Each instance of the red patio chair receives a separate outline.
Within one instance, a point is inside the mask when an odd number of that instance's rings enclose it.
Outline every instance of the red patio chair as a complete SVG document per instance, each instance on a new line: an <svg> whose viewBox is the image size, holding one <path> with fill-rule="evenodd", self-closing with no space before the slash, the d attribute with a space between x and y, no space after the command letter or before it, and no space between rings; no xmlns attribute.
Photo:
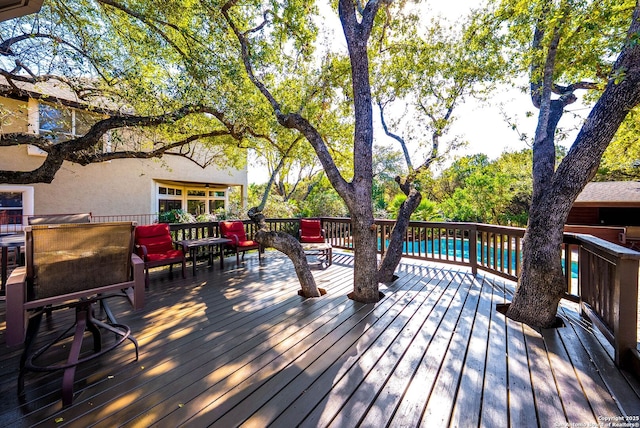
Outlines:
<svg viewBox="0 0 640 428"><path fill-rule="evenodd" d="M239 254L241 251L243 260L245 252L254 249L258 249L259 260L261 260L262 249L260 244L253 240L249 240L246 235L243 221L221 221L219 224L220 233L222 237L233 240L231 243L226 244L227 247L232 249L235 252L237 264L241 263L240 262Z"/></svg>
<svg viewBox="0 0 640 428"><path fill-rule="evenodd" d="M170 273L172 273L173 264L182 263L182 277L186 278L185 270L186 262L186 258L183 250L175 248L172 237L169 232L169 225L165 223L158 223L158 224L139 226L135 227L135 249L137 254L141 257L144 262L145 272L145 285L148 289L149 283L149 268L169 265Z"/></svg>
<svg viewBox="0 0 640 428"><path fill-rule="evenodd" d="M325 236L324 229L322 229L320 220L305 219L301 219L300 224L299 235L301 243L325 243Z"/></svg>

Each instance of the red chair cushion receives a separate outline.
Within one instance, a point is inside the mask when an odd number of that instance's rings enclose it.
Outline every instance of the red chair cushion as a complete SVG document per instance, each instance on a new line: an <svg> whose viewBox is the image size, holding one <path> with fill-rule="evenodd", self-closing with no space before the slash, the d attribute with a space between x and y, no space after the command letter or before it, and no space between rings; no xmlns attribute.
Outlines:
<svg viewBox="0 0 640 428"><path fill-rule="evenodd" d="M239 221L224 221L219 223L220 231L221 235L232 240L234 236L237 237L240 244L240 246L248 246L242 243L245 242L254 242L252 241L247 241L247 238L243 222ZM257 245L257 243L253 243L252 245Z"/></svg>
<svg viewBox="0 0 640 428"><path fill-rule="evenodd" d="M162 258L171 258L181 255L182 251L174 249L173 241L169 232L169 226L165 223L151 225L139 226L135 227L135 241L136 245L143 245L147 248L148 260L158 260ZM173 254L172 256L168 256L169 252Z"/></svg>
<svg viewBox="0 0 640 428"><path fill-rule="evenodd" d="M247 240L243 241L239 241L238 247L240 248L244 248L260 246L258 245L260 244L256 241L250 240Z"/></svg>
<svg viewBox="0 0 640 428"><path fill-rule="evenodd" d="M305 243L324 243L325 241L323 237L321 236L309 236L301 235L300 238L300 242Z"/></svg>
<svg viewBox="0 0 640 428"><path fill-rule="evenodd" d="M149 253L147 257L148 261L154 261L167 260L174 259L182 257L183 253L181 250L177 250L173 249L174 250L170 250L163 253Z"/></svg>
<svg viewBox="0 0 640 428"><path fill-rule="evenodd" d="M304 243L324 243L324 238L322 235L322 231L321 224L320 220L300 219L300 241Z"/></svg>

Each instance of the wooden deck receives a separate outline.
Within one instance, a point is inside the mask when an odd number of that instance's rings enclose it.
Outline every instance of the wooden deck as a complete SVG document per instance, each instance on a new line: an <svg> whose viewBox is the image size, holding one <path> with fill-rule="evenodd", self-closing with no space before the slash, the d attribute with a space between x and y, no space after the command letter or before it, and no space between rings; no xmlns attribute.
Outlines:
<svg viewBox="0 0 640 428"><path fill-rule="evenodd" d="M336 252L333 265L325 270L313 270L319 285L329 291L324 297L304 300L296 294L299 287L289 260L276 252L269 250L260 265L256 255L249 254L241 268L229 257L222 272L216 263L213 268L199 267L195 277L170 279L166 269L154 272L143 312L132 312L125 303L113 301L111 305L120 322L130 325L140 345L140 359L134 362L131 343L77 369L75 404L63 410L60 399L61 373L29 373L26 378L26 396L21 405L16 393L17 372L20 350L4 347L4 301L0 303L0 426L86 426L230 427L239 425L259 427L448 426L526 427L581 426L606 426L607 422L640 422L640 388L635 380L618 371L590 325L580 318L573 304L563 304L560 315L567 326L540 332L507 319L495 310L495 305L510 300L513 283L444 266L406 261L399 267L399 280L381 288L386 297L377 304L358 304L345 297L352 288L352 256ZM59 310L48 321L54 329L70 318Z"/></svg>

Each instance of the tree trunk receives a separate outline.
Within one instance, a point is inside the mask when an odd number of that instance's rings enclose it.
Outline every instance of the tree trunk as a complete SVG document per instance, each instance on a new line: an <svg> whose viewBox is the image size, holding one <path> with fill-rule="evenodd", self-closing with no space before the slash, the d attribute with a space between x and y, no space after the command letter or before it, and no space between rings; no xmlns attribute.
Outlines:
<svg viewBox="0 0 640 428"><path fill-rule="evenodd" d="M352 217L353 244L354 246L354 288L353 292L349 294L349 298L364 303L374 303L380 301L380 295L378 287L377 266L377 228L374 223L372 214L369 218L362 215Z"/></svg>
<svg viewBox="0 0 640 428"><path fill-rule="evenodd" d="M264 216L261 212L250 209L249 216L252 220L259 228L255 236L256 241L266 247L272 247L286 254L291 260L301 286L301 290L299 294L304 297L319 297L327 292L316 286L315 279L311 273L305 254L299 242L292 236L286 233L270 231L267 228Z"/></svg>
<svg viewBox="0 0 640 428"><path fill-rule="evenodd" d="M537 158L534 151L534 190L529 222L523 246L523 265L515 295L506 315L515 320L524 322L535 327L549 327L554 324L558 304L566 287L561 268L561 249L564 225L574 201L596 172L602 155L630 110L640 103L640 44L635 40L640 29L640 5L636 4L627 43L621 52L613 69L612 76L619 76L610 79L602 95L592 109L569 152L555 172L549 169L549 141L553 141L556 122L554 114L558 113L552 102L547 123L536 131L536 145L540 144L539 153L548 153ZM547 132L542 135L541 129Z"/></svg>
<svg viewBox="0 0 640 428"><path fill-rule="evenodd" d="M507 313L508 317L533 326L546 328L551 327L556 323L556 316L558 304L564 293L566 286L561 264L561 247L563 239L563 230L564 222L562 214L552 202L532 207L523 245L523 263L517 289Z"/></svg>
<svg viewBox="0 0 640 428"><path fill-rule="evenodd" d="M419 192L413 189L405 201L401 205L394 227L391 234L390 241L378 270L378 282L390 282L394 280L394 273L402 257L404 240L405 236L410 220L411 215L419 205L422 198Z"/></svg>
<svg viewBox="0 0 640 428"><path fill-rule="evenodd" d="M361 12L361 20L357 19L355 5L351 0L339 0L338 10L346 40L350 59L354 110L354 174L352 182L348 185L349 191L341 193L339 187L329 178L336 189L346 202L351 215L354 244L354 290L349 296L354 300L365 303L377 302L380 298L377 276L377 235L373 216L372 197L373 175L373 113L371 89L369 77L369 61L367 49L368 40L380 2L368 2Z"/></svg>

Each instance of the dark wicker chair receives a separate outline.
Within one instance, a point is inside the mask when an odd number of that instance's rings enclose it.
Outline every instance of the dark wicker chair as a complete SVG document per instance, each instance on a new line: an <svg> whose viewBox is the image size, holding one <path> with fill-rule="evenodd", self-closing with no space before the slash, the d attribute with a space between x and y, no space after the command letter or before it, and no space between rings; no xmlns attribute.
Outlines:
<svg viewBox="0 0 640 428"><path fill-rule="evenodd" d="M131 335L128 326L117 323L105 300L111 297L120 296L128 298L136 309L141 309L144 303L143 263L137 256L132 254L134 223L120 223L68 224L29 226L25 228L26 238L26 266L15 269L7 283L7 296L6 343L10 346L17 345L24 341L25 345L20 364L19 393L24 396L24 372L33 371L37 372L63 370L62 393L63 405L72 403L75 369L77 365L103 355L128 339L134 344L137 358L137 343ZM72 308L76 311L75 323L59 335L56 339L32 352L44 311ZM93 334L93 353L81 352L85 330ZM94 318L94 305L96 301L100 303L107 317L106 322ZM115 334L116 338L103 348L101 329ZM66 348L69 356L64 362L51 362L51 357ZM62 345L61 341L73 335L72 345Z"/></svg>

